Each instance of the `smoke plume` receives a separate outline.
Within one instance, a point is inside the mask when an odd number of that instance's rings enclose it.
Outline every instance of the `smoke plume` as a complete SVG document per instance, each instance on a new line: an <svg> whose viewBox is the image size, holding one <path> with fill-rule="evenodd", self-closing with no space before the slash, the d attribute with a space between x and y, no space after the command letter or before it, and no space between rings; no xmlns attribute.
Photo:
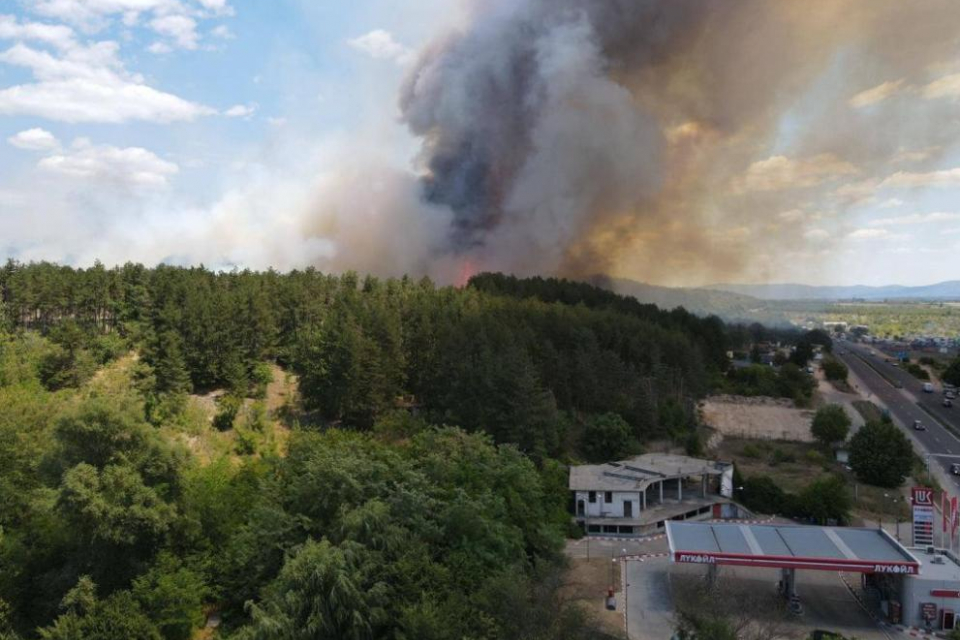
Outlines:
<svg viewBox="0 0 960 640"><path fill-rule="evenodd" d="M741 276L762 278L785 252L801 256L805 236L826 217L841 215L844 202L837 188L887 170L889 159L907 145L937 150L959 131L954 120L926 127L900 109L883 109L867 118L847 101L863 89L924 72L931 64L955 57L960 11L948 0L909 4L894 0L814 0L805 2L666 0L476 0L462 28L443 36L422 52L404 85L400 101L403 121L422 141L423 198L452 212L442 255L459 257L482 269L581 276L600 272L674 284ZM936 151L924 160L936 162Z"/></svg>

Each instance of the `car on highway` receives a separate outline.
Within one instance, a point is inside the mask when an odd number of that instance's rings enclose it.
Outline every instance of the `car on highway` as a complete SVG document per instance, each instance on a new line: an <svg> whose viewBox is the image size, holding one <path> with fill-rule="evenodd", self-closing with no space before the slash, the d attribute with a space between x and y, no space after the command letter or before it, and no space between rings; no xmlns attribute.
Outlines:
<svg viewBox="0 0 960 640"><path fill-rule="evenodd" d="M948 408L952 408L953 406L953 402L950 398L945 398L942 403L943 407Z"/></svg>
<svg viewBox="0 0 960 640"><path fill-rule="evenodd" d="M945 395L946 398L952 400L956 399L956 394L953 392L947 392Z"/></svg>
<svg viewBox="0 0 960 640"><path fill-rule="evenodd" d="M960 475L960 463L952 463L950 469L951 474L956 475Z"/></svg>
<svg viewBox="0 0 960 640"><path fill-rule="evenodd" d="M903 389L904 387L902 382L898 380L897 379L894 383L894 387L898 389Z"/></svg>
<svg viewBox="0 0 960 640"><path fill-rule="evenodd" d="M926 426L919 420L915 420L913 424L913 429L917 431L924 431L926 430Z"/></svg>

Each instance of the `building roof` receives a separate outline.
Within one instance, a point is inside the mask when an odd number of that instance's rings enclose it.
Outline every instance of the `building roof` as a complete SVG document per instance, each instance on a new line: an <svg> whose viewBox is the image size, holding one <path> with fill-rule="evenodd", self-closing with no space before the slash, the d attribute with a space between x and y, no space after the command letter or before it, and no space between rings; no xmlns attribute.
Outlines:
<svg viewBox="0 0 960 640"><path fill-rule="evenodd" d="M861 572L876 573L918 574L921 564L908 550L881 529L785 525L768 525L668 522L666 526L672 562L686 563Z"/></svg>
<svg viewBox="0 0 960 640"><path fill-rule="evenodd" d="M909 551L920 561L922 578L926 580L960 582L960 567L955 556L950 552L938 549L933 553L927 553L926 549L913 548Z"/></svg>
<svg viewBox="0 0 960 640"><path fill-rule="evenodd" d="M576 491L643 491L647 486L666 479L674 479L682 477L704 475L721 475L730 464L670 454L644 454L627 460L596 465L584 465L571 467L569 478L569 489Z"/></svg>

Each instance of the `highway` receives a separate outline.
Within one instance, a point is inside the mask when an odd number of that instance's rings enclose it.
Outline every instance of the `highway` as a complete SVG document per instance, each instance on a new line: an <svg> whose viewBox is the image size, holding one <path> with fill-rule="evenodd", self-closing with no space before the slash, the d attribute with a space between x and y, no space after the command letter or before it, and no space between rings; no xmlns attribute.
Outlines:
<svg viewBox="0 0 960 640"><path fill-rule="evenodd" d="M960 477L950 474L950 463L960 462L960 440L923 409L929 410L960 433L960 413L958 408L948 409L941 406L943 398L942 393L927 394L922 391L922 383L907 372L884 361L886 355L868 345L837 342L834 347L834 354L848 366L879 402L889 410L894 420L910 432L925 450L918 453L922 455L929 454L928 464L938 464L953 483L949 493L956 494L960 489ZM917 420L927 427L925 431L913 430L912 425ZM895 387L898 381L903 388ZM918 402L923 403L924 408L919 407Z"/></svg>

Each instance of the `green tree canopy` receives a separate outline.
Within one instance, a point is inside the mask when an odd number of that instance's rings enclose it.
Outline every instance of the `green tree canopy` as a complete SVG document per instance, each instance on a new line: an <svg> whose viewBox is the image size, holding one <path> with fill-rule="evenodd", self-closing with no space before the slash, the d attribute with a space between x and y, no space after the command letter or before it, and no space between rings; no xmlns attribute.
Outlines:
<svg viewBox="0 0 960 640"><path fill-rule="evenodd" d="M942 380L947 383L951 384L955 386L960 386L960 358L956 358L944 372L942 375Z"/></svg>
<svg viewBox="0 0 960 640"><path fill-rule="evenodd" d="M601 415L590 416L585 419L580 437L580 449L589 462L601 462L618 460L633 452L636 445L632 443L629 425L617 414L610 413Z"/></svg>
<svg viewBox="0 0 960 640"><path fill-rule="evenodd" d="M853 470L861 481L881 487L892 488L900 486L911 470L914 456L912 445L900 429L891 423L879 422L869 422L852 437L850 444L850 464Z"/></svg>
<svg viewBox="0 0 960 640"><path fill-rule="evenodd" d="M806 516L821 524L825 524L829 521L833 520L842 524L848 521L852 502L850 494L842 478L833 475L820 478L805 487L799 495L799 504Z"/></svg>
<svg viewBox="0 0 960 640"><path fill-rule="evenodd" d="M846 440L852 421L842 405L831 404L818 408L811 425L811 434L825 447L829 447L835 443Z"/></svg>
<svg viewBox="0 0 960 640"><path fill-rule="evenodd" d="M848 377L849 373L848 367L844 363L833 357L828 357L823 360L822 365L825 376L828 380L835 381L846 381Z"/></svg>

